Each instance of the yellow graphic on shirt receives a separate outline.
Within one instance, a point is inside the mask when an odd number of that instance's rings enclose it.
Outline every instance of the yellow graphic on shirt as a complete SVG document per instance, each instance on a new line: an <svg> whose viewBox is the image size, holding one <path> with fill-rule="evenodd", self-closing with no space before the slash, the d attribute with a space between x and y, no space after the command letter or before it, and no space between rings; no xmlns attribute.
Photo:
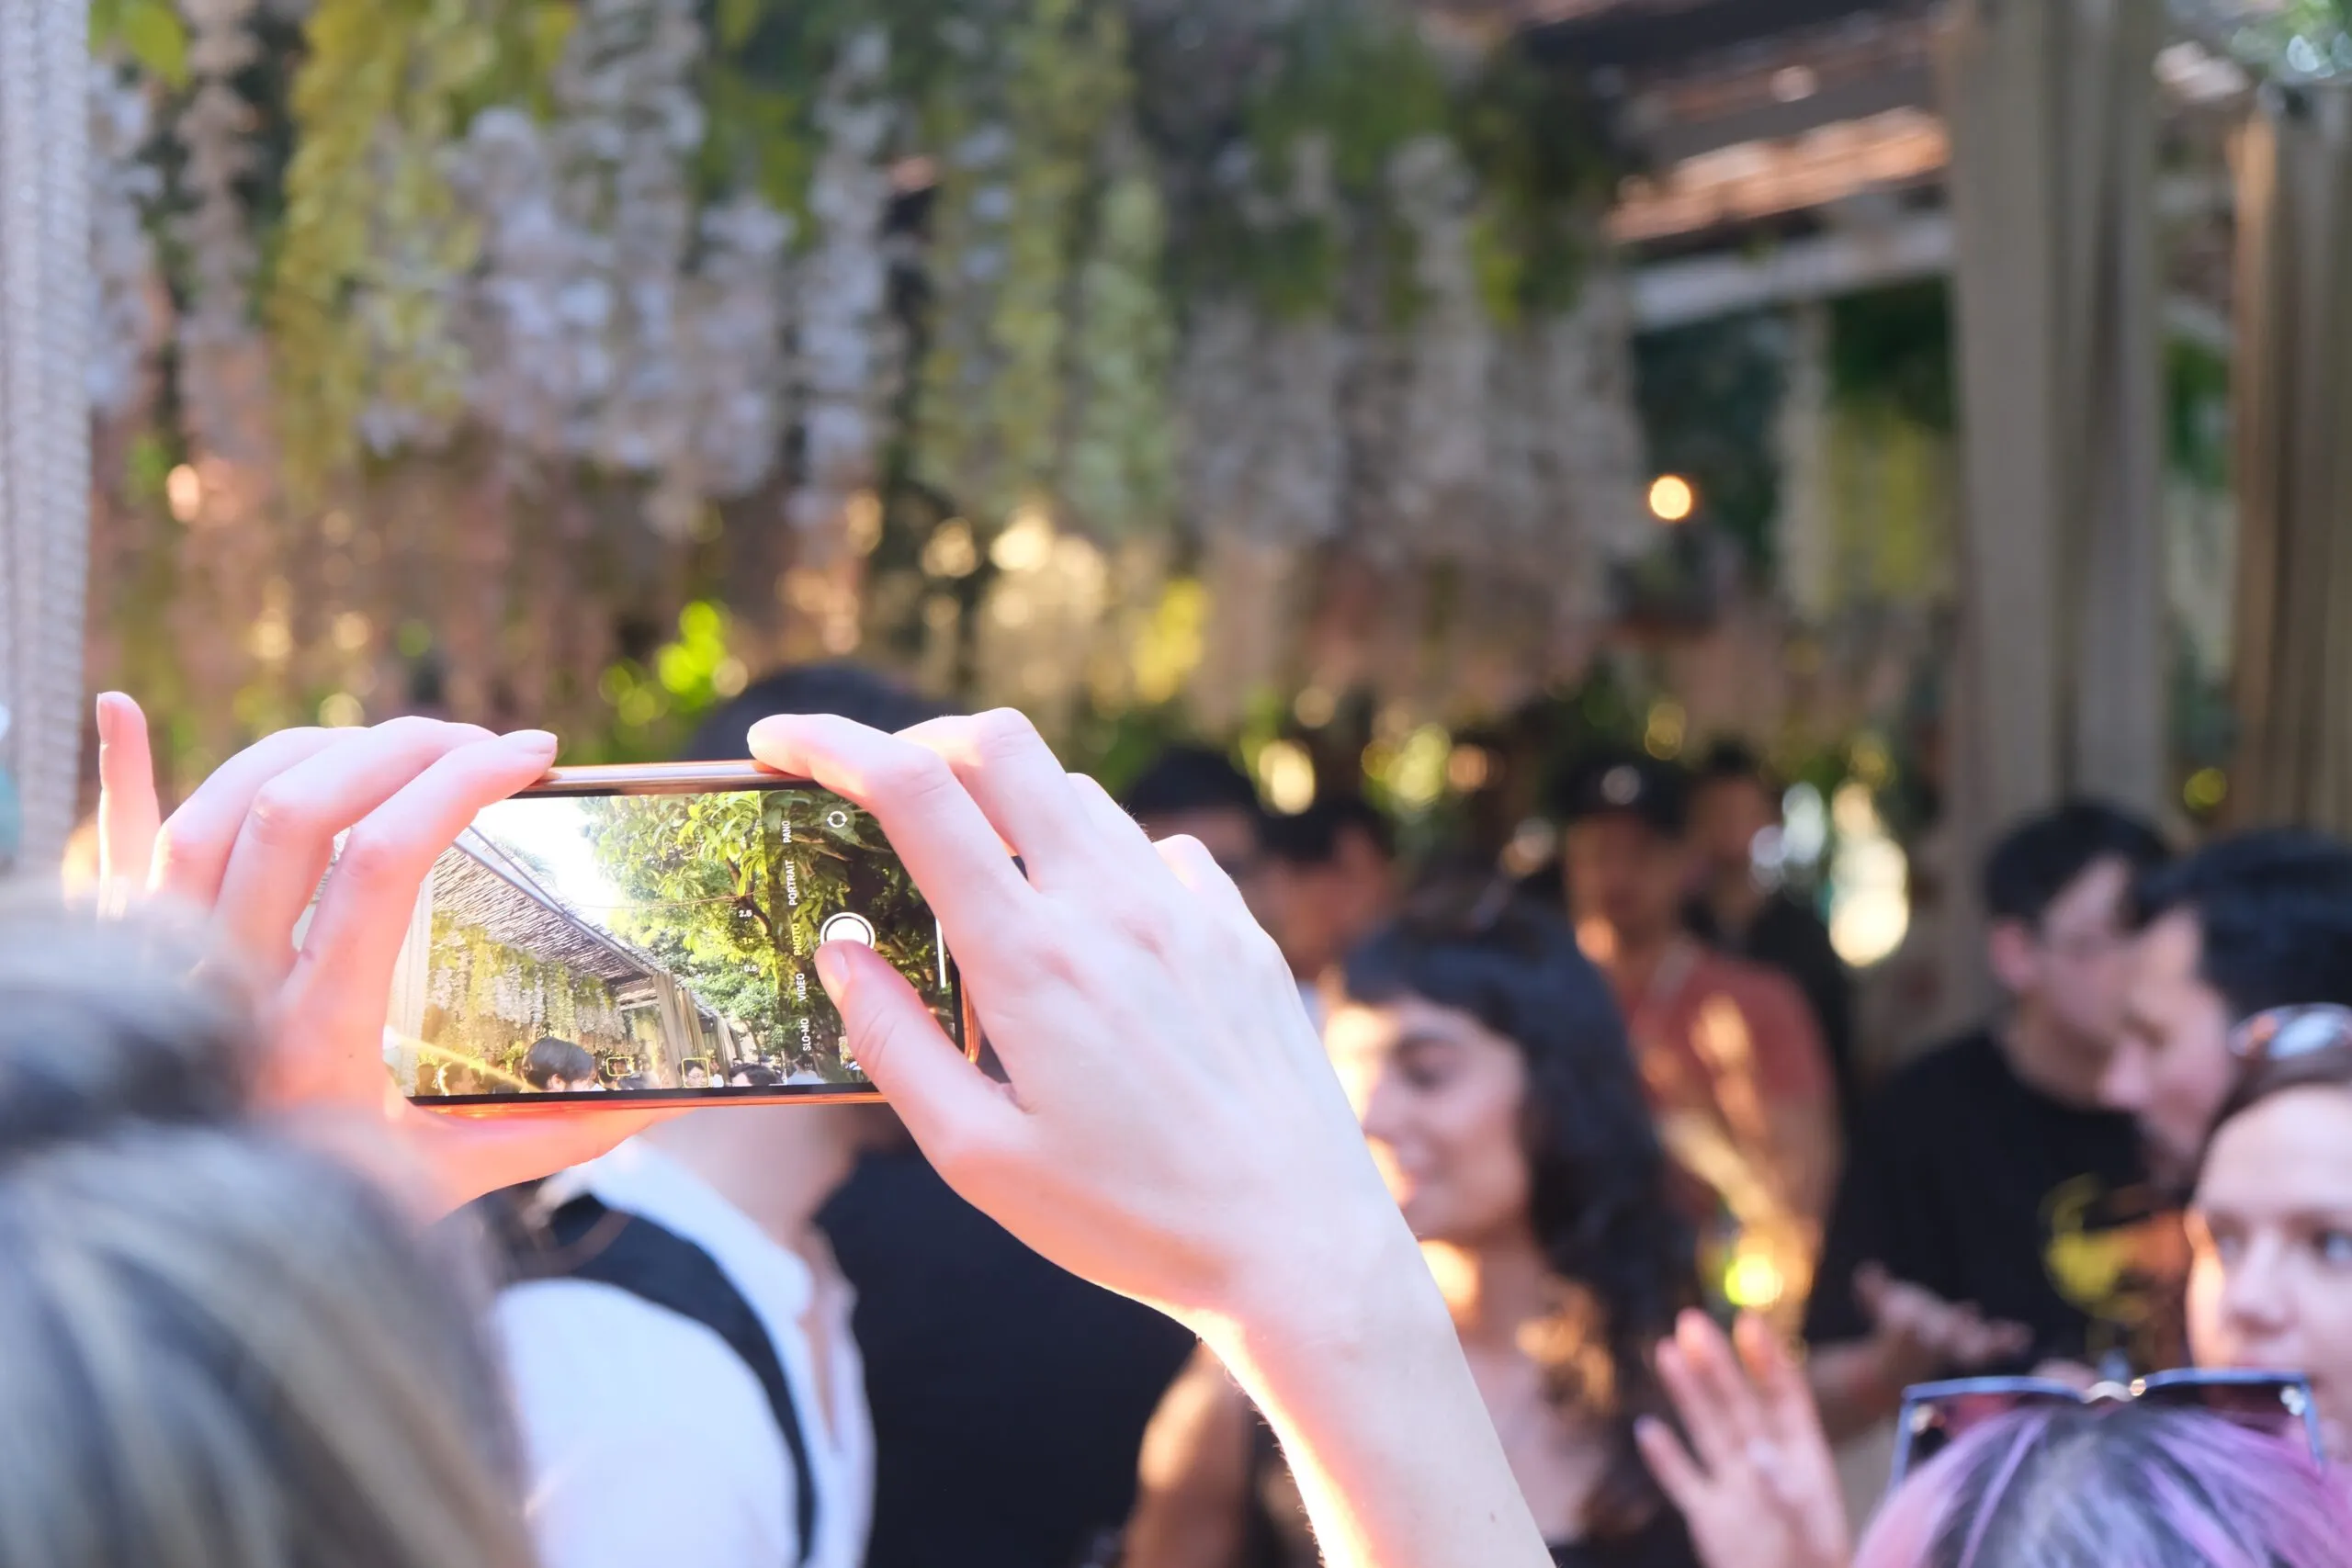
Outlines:
<svg viewBox="0 0 2352 1568"><path fill-rule="evenodd" d="M2168 1351L2153 1340L2171 1322L2179 1284L2182 1241L2178 1216L2169 1213L2150 1214L2120 1224L2098 1224L2102 1208L2111 1214L2115 1197L2097 1176L2084 1175L2056 1187L2043 1203L2045 1271L2059 1295L2094 1322L2089 1351L2095 1357L2115 1348L2130 1350L2135 1364L2145 1368L2167 1363Z"/></svg>

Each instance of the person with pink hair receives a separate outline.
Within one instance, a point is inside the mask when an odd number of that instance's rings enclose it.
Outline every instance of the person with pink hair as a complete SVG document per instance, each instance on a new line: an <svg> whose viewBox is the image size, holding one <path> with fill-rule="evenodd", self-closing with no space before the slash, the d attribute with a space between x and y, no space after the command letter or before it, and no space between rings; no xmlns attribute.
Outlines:
<svg viewBox="0 0 2352 1568"><path fill-rule="evenodd" d="M1894 1493L1860 1545L1853 1568L2335 1568L2352 1546L2352 1508L2304 1446L2207 1411L2147 1404L2035 1406L2000 1416L1964 1436Z"/></svg>
<svg viewBox="0 0 2352 1568"><path fill-rule="evenodd" d="M1659 1371L1683 1424L1679 1435L1654 1420L1644 1427L1641 1442L1662 1487L1683 1514L1707 1568L2334 1568L2352 1559L2352 1506L2322 1465L2308 1428L2282 1421L2276 1432L2206 1409L2141 1400L2041 1400L1978 1420L1895 1487L1850 1560L1835 1472L1801 1375L1758 1321L1741 1324L1736 1353L1716 1327L1693 1313L1659 1353Z"/></svg>

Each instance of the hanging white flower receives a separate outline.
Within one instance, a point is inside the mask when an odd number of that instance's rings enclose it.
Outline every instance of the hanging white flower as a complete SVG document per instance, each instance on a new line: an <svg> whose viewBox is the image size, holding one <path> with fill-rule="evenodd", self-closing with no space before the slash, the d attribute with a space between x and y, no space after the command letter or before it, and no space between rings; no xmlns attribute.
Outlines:
<svg viewBox="0 0 2352 1568"><path fill-rule="evenodd" d="M1455 146L1445 137L1415 138L1394 155L1387 174L1391 207L1412 238L1412 306L1398 342L1400 382L1390 452L1396 454L1388 522L1399 533L1394 543L1437 554L1484 556L1487 400L1495 336L1478 287L1471 240L1476 187Z"/></svg>
<svg viewBox="0 0 2352 1568"><path fill-rule="evenodd" d="M691 0L599 0L584 7L556 78L559 113L554 130L560 204L567 216L592 237L586 253L610 284L611 297L605 333L611 380L599 403L580 412L583 423L574 444L612 468L661 473L687 450L688 434L682 399L686 375L678 353L680 284L695 220L687 166L703 136L703 116L691 82L703 40Z"/></svg>
<svg viewBox="0 0 2352 1568"><path fill-rule="evenodd" d="M783 302L792 226L783 214L748 196L696 214L690 167L705 130L695 78L705 43L693 0L588 0L582 6L552 81L553 119L544 129L519 109L497 108L478 115L454 161L452 179L482 228L484 265L470 292L477 371L471 395L477 417L540 459L576 458L656 481L648 505L656 527L670 535L687 532L710 497L745 493L767 479L779 451L786 412Z"/></svg>
<svg viewBox="0 0 2352 1568"><path fill-rule="evenodd" d="M584 235L558 210L550 150L539 126L522 109L500 106L478 114L451 158L451 184L481 228L483 264L466 307L475 377L468 396L476 418L531 456L548 460L570 454L570 427L575 410L603 389L611 375L602 335L611 312L609 285L589 270Z"/></svg>
<svg viewBox="0 0 2352 1568"><path fill-rule="evenodd" d="M787 515L797 527L812 530L835 525L853 496L873 486L886 404L893 393L899 350L888 310L888 261L883 240L893 190L888 158L899 107L888 96L888 34L871 25L852 32L827 77L814 115L822 141L807 201L816 227L812 243L794 269L793 317L797 351L791 368L805 449L798 483L787 504Z"/></svg>
<svg viewBox="0 0 2352 1568"><path fill-rule="evenodd" d="M794 227L791 220L756 197L740 197L707 211L701 220L702 256L688 284L680 323L682 361L687 367L694 460L708 490L720 497L743 494L762 483L775 465L781 440L785 401L782 348L785 331L786 266Z"/></svg>
<svg viewBox="0 0 2352 1568"><path fill-rule="evenodd" d="M514 960L502 955L503 961L492 976L491 991L492 1014L496 1018L513 1022L526 1022L530 1015Z"/></svg>
<svg viewBox="0 0 2352 1568"><path fill-rule="evenodd" d="M1188 508L1207 527L1276 546L1292 547L1335 537L1345 518L1349 456L1340 394L1355 352L1332 309L1294 318L1273 319L1261 305L1235 294L1196 304L1182 351L1179 373L1180 462ZM1339 214L1330 141L1320 133L1295 137L1279 181L1261 180L1247 148L1233 148L1216 170L1217 183L1242 221L1261 231L1338 221Z"/></svg>
<svg viewBox="0 0 2352 1568"><path fill-rule="evenodd" d="M1340 418L1339 393L1345 355L1342 334L1328 316L1295 321L1271 321L1260 309L1232 298L1197 305L1184 342L1178 376L1180 462L1187 509L1204 527L1274 545L1296 546L1333 537L1340 529L1347 455Z"/></svg>
<svg viewBox="0 0 2352 1568"><path fill-rule="evenodd" d="M1071 347L1073 368L1068 443L1060 490L1074 518L1102 536L1138 533L1165 524L1170 496L1174 447L1170 429L1175 333L1171 309L1161 286L1167 220L1163 197L1139 142L1129 133L1116 138L1085 258L1078 272Z"/></svg>
<svg viewBox="0 0 2352 1568"><path fill-rule="evenodd" d="M1597 265L1586 278L1573 310L1537 327L1542 385L1532 405L1544 411L1549 462L1540 470L1547 483L1543 506L1572 530L1562 555L1573 565L1566 609L1587 619L1602 614L1608 569L1642 549L1650 528L1644 502L1643 440L1634 398L1630 290L1621 270Z"/></svg>
<svg viewBox="0 0 2352 1568"><path fill-rule="evenodd" d="M92 318L87 380L92 409L104 419L128 412L139 398L143 369L165 330L162 302L165 298L145 219L146 209L162 195L162 175L141 156L153 128L148 83L110 57L90 63L89 120Z"/></svg>

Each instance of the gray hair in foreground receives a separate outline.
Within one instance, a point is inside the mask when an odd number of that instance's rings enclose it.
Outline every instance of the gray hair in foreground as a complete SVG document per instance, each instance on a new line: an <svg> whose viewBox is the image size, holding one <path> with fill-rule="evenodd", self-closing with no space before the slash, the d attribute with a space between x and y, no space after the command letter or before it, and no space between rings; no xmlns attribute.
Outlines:
<svg viewBox="0 0 2352 1568"><path fill-rule="evenodd" d="M523 1568L530 1562L503 1386L481 1337L480 1303L389 1199L344 1166L272 1129L251 1108L257 1036L244 1000L195 944L153 928L129 931L45 904L0 901L0 1568Z"/></svg>

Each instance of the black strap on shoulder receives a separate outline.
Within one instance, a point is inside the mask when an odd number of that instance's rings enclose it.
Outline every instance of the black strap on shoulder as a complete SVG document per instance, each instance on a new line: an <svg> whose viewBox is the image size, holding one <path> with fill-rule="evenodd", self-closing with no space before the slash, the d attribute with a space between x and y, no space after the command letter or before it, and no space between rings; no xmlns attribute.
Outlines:
<svg viewBox="0 0 2352 1568"><path fill-rule="evenodd" d="M706 1250L650 1219L609 1208L592 1195L582 1195L554 1210L525 1263L530 1277L574 1279L616 1288L708 1328L728 1345L757 1380L787 1445L794 1468L799 1562L805 1567L814 1551L818 1497L807 1442L782 1363L754 1309Z"/></svg>

